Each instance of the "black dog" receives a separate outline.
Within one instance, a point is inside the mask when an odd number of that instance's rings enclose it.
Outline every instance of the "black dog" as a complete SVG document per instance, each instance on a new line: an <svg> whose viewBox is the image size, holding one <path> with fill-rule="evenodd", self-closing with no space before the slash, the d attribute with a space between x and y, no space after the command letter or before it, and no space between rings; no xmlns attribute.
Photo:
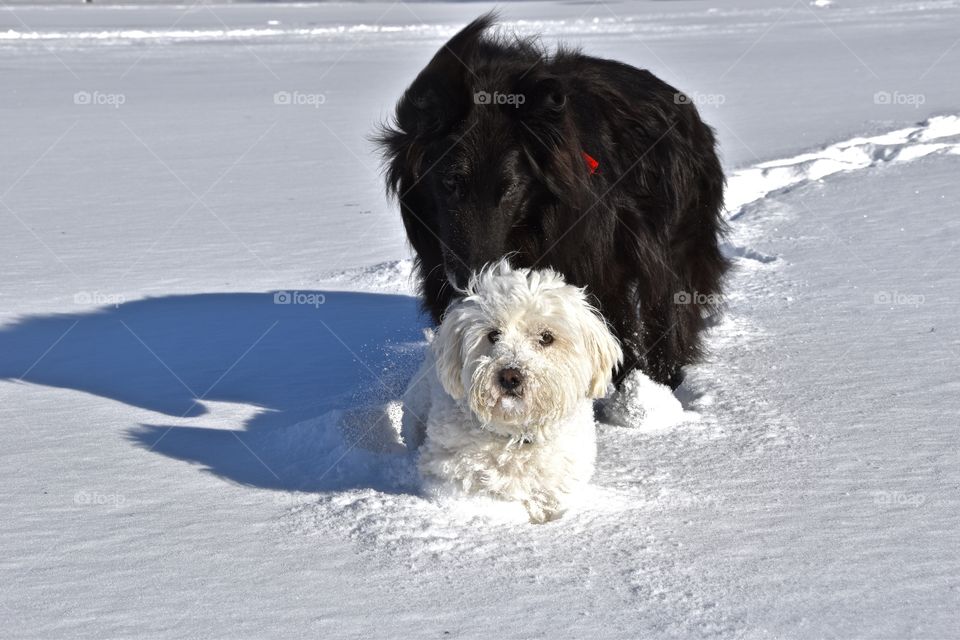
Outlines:
<svg viewBox="0 0 960 640"><path fill-rule="evenodd" d="M712 133L688 98L647 71L562 48L551 55L531 39L497 37L485 33L495 20L489 13L472 22L442 47L399 100L394 121L377 137L387 159L387 188L400 202L406 233L415 251L424 305L437 323L471 271L508 253L514 266L553 267L574 284L587 287L624 346L625 363L617 375L618 383L636 366L656 381L676 387L682 380L681 368L700 357L700 332L719 295L727 263L718 246L725 225L721 215L724 180Z"/></svg>

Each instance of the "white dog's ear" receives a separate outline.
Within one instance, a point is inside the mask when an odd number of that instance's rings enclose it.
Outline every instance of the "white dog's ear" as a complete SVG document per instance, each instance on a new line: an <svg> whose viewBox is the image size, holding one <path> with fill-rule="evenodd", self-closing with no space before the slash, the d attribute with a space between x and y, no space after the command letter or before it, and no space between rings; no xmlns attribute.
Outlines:
<svg viewBox="0 0 960 640"><path fill-rule="evenodd" d="M462 398L464 394L464 389L462 381L463 355L463 332L466 328L464 310L458 306L449 308L444 316L431 345L434 351L438 377L443 387L450 396L456 399Z"/></svg>
<svg viewBox="0 0 960 640"><path fill-rule="evenodd" d="M623 361L623 352L617 339L611 332L603 318L594 309L584 314L582 333L585 347L588 353L592 368L589 385L587 392L589 398L603 398L607 393L607 389L612 380L613 369Z"/></svg>

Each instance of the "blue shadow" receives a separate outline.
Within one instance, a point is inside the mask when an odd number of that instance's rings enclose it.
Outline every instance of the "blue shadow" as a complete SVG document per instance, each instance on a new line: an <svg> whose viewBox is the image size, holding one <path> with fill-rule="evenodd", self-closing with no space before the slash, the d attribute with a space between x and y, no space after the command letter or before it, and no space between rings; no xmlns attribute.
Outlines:
<svg viewBox="0 0 960 640"><path fill-rule="evenodd" d="M311 291L301 293L320 304L276 304L273 293L204 294L151 298L81 313L26 317L0 329L0 378L79 390L176 418L196 418L206 413L205 400L256 405L260 410L243 424L225 424L220 428L141 423L126 434L137 446L194 464L233 482L280 490L334 490L358 486L397 491L406 481L403 465L394 465L399 449L396 433L382 411L387 402L398 398L408 377L422 356L424 319L410 296Z"/></svg>

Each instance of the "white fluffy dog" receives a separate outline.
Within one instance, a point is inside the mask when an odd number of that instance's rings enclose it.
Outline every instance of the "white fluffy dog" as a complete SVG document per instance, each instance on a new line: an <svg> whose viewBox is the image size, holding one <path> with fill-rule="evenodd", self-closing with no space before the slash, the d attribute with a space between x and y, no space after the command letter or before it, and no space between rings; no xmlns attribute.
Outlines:
<svg viewBox="0 0 960 640"><path fill-rule="evenodd" d="M622 361L621 348L598 312L587 302L584 290L565 283L561 275L553 270L512 269L504 259L473 275L462 299L448 309L432 343L428 357L405 393L402 435L408 447L419 450L419 469L426 483L524 504L532 522L544 522L562 515L577 490L592 476L596 454L595 427L592 400L606 395L613 368Z"/></svg>

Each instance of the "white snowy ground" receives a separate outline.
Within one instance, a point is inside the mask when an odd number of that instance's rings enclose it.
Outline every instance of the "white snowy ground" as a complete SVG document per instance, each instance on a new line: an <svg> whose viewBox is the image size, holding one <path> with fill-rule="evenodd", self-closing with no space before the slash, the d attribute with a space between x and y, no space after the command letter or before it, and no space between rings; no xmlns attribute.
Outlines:
<svg viewBox="0 0 960 640"><path fill-rule="evenodd" d="M383 199L368 133L444 38L488 6L480 3L0 8L0 218L0 611L5 637L544 637L947 638L960 630L960 336L958 330L960 200L960 2L713 3L631 1L614 3L512 3L501 6L508 27L582 43L589 51L648 67L694 96L720 136L730 177L731 255L736 256L724 320L710 332L711 359L693 370L679 396L700 418L658 432L601 425L599 469L587 508L539 528L506 520L474 504L443 511L412 494L413 477L386 420L373 420L365 408L391 402L423 347L399 216ZM297 290L296 304L274 304L274 292ZM275 104L277 91L302 104Z"/></svg>

